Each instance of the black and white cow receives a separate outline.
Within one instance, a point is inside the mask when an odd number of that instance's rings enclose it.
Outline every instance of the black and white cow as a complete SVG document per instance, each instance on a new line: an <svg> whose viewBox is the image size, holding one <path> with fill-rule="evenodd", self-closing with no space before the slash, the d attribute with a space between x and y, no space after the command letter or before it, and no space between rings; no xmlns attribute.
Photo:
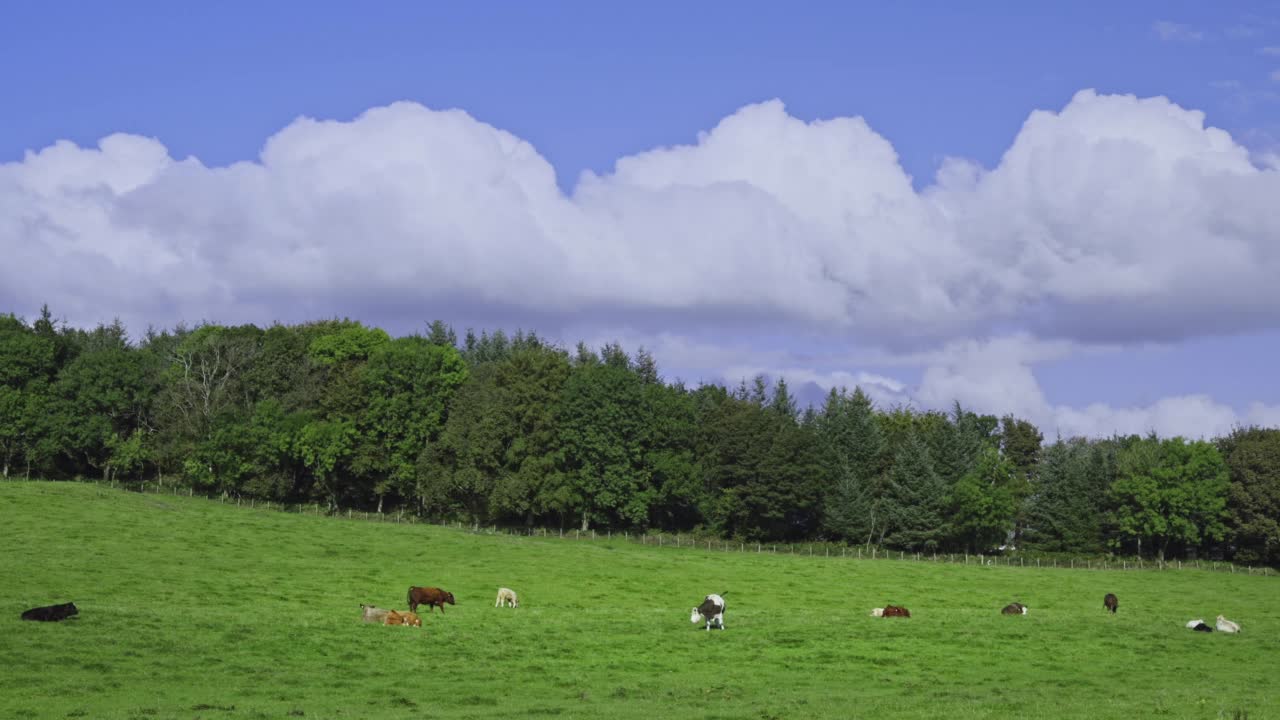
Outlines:
<svg viewBox="0 0 1280 720"><path fill-rule="evenodd" d="M713 625L722 630L725 628L724 619L725 602L722 596L725 592L719 595L715 594L707 595L701 605L692 609L691 623L696 624L700 622L705 622L706 630L710 630Z"/></svg>

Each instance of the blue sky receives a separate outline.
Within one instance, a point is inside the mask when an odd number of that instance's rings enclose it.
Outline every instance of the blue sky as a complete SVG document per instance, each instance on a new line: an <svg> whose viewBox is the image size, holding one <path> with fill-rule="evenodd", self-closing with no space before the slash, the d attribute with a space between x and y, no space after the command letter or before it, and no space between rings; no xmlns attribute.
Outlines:
<svg viewBox="0 0 1280 720"><path fill-rule="evenodd" d="M1190 432L1202 426L1280 417L1280 387L1266 365L1280 347L1280 316L1254 275L1236 268L1271 262L1279 252L1267 211L1280 146L1280 13L1274 3L11 3L0 8L0 248L28 267L55 252L87 281L38 283L0 270L0 309L27 314L47 300L72 322L91 323L118 313L131 323L300 319L308 312L349 314L399 330L438 315L459 323L534 327L571 338L647 343L673 374L704 379L764 370L819 387L850 378L883 379L881 401L934 404L949 390L991 411L1021 412L1070 431L1106 432L1145 425ZM1145 127L1171 112L1152 103L1132 111L1113 95L1167 98L1178 111L1201 111L1259 170L1233 197L1204 208L1202 232L1178 241L1178 252L1146 282L1130 249L1116 250L1141 297L1135 302L1120 279L1103 291L1091 285L1109 271L1080 265L1068 278L1046 271L1038 259L1011 281L1006 273L946 275L942 269L900 282L918 297L906 305L892 284L858 285L876 272L855 264L846 248L876 246L862 256L929 251L928 229L957 213L978 219L943 231L958 262L985 256L975 251L1022 183L1045 182L1071 155L1024 175L991 173L986 190L939 201L929 194L946 157L992 171L1022 138L1029 164L1076 132L1120 132L1151 153L1194 155L1204 132L1156 149L1159 131ZM233 269L269 255L281 204L253 216L243 208L299 182L256 178L252 168L234 184L269 189L235 198L217 170L236 162L273 169L263 153L270 137L289 163L350 147L383 160L341 159L375 175L367 188L396 172L423 184L406 198L329 186L309 199L308 219L330 214L351 224L343 237L307 250L338 266L368 240L361 233L407 233L386 251L389 266L412 264L396 252L452 276L469 274L484 281L437 292L409 287L455 287L426 271L382 280L402 291L352 290L324 273L292 283L288 268L233 280ZM561 263L524 263L552 286L592 283L584 277L611 257L592 253L592 233L615 234L640 273L654 273L643 257L647 233L723 235L724 245L705 249L704 286L628 287L611 297L609 285L526 303L547 292L478 250L466 263L414 234L456 234L456 243L514 256L548 242ZM822 181L817 168L835 146L844 154L823 172L836 179L811 191L839 193L856 185L858 192L924 205L930 220L850 221L812 254L812 265L774 276L768 267L790 263L791 219L802 229L840 214L828 207L808 207L806 183ZM1008 239L1009 253L1058 233L1044 242L1070 259L1093 233L1124 238L1141 219L1093 217L1089 202L1036 219L1036 230ZM463 176L482 186L500 176L519 189L479 204L475 219L412 210L388 227L385 218ZM530 144L541 160L511 168L486 154L453 158L471 171L487 162L499 163L473 178L440 159L490 125ZM57 176L110 186L114 198L101 219L63 199L35 207L35 179ZM768 142L797 143L775 184L766 167L732 168L734 153L699 144L729 117L721 142L748 155ZM439 167L443 184L385 156L376 141L406 135L444 137L425 157L403 161ZM1205 241L1240 242L1254 261L1211 268L1213 283L1185 280ZM761 190L785 208L749 221L718 193ZM835 177L884 141L911 180L904 196L890 156L872 170ZM470 116L464 124L398 107L381 120L351 122L399 100ZM1066 120L1036 136L1019 136L1033 111L1060 113ZM1079 172L1097 174L1098 193L1130 169L1104 167L1106 152ZM28 156L63 139L78 150L37 165ZM137 138L88 162L101 138L121 132ZM619 186L664 192L699 184L692 197L622 195ZM52 226L78 238L73 251L29 228ZM819 129L813 121L863 118L872 136L858 128ZM349 133L294 123L300 117L350 122ZM182 286L143 292L149 277L187 277ZM585 246L557 240L556 228L582 225ZM648 217L676 205L691 214L651 226ZM847 292L795 279L836 274ZM549 196L537 177L549 163L560 198ZM762 294L722 292L737 283L783 289ZM783 227L776 236L752 240L750 223ZM596 221L611 213L639 219L606 229ZM531 205L505 221L502 198ZM1018 200L1016 212L1037 213L1046 200ZM198 157L200 172L160 171ZM926 292L931 283L947 287L942 306ZM598 203L581 189L594 183L606 197ZM921 240L899 243L895 232L921 232ZM124 271L144 253L154 267ZM1044 397L1031 403L1019 399L1018 387ZM691 241L671 239L673 258ZM567 217L590 204L588 221ZM679 145L670 158L648 152Z"/></svg>

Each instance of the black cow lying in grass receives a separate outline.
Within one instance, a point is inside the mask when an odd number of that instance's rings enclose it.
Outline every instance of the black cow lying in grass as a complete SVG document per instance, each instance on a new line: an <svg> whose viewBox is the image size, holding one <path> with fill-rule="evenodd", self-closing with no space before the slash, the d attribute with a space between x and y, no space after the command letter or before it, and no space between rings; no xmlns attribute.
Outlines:
<svg viewBox="0 0 1280 720"><path fill-rule="evenodd" d="M50 622L63 620L78 614L78 610L74 603L69 603L33 608L23 612L21 616L22 620Z"/></svg>

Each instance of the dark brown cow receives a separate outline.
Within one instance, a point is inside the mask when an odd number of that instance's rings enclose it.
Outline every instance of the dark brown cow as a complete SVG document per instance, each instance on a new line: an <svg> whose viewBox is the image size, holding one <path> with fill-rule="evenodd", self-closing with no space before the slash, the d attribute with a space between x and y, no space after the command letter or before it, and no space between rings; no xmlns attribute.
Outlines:
<svg viewBox="0 0 1280 720"><path fill-rule="evenodd" d="M886 605L883 610L882 617L903 617L910 618L911 616L909 610L900 606Z"/></svg>
<svg viewBox="0 0 1280 720"><path fill-rule="evenodd" d="M61 621L78 614L78 610L72 602L35 608L24 611L21 615L21 620L49 622Z"/></svg>
<svg viewBox="0 0 1280 720"><path fill-rule="evenodd" d="M1117 610L1118 606L1118 600L1117 596L1111 593L1107 593L1104 598L1104 608L1114 614Z"/></svg>
<svg viewBox="0 0 1280 720"><path fill-rule="evenodd" d="M432 613L437 605L444 613L444 604L456 605L453 594L436 587L419 587L415 586L408 589L408 602L410 611L416 613L419 605L426 605L430 607Z"/></svg>
<svg viewBox="0 0 1280 720"><path fill-rule="evenodd" d="M1027 609L1025 605L1016 602L1008 605L1001 610L1002 614L1011 615L1023 615L1027 614Z"/></svg>

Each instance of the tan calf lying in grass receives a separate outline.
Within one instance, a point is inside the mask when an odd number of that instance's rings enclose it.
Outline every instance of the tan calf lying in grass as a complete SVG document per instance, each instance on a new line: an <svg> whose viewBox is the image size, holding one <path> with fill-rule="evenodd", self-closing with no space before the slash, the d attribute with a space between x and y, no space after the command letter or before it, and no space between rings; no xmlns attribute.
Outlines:
<svg viewBox="0 0 1280 720"><path fill-rule="evenodd" d="M401 612L390 610L384 618L383 625L401 625L406 626L421 627L422 623L420 618L416 613L409 611Z"/></svg>

